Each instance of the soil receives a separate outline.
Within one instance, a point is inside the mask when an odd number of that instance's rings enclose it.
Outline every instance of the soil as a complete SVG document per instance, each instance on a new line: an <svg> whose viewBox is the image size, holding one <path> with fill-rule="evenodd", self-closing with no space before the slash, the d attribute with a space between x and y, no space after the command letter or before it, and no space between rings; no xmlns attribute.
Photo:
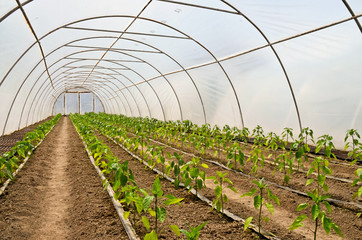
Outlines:
<svg viewBox="0 0 362 240"><path fill-rule="evenodd" d="M197 198L186 190L182 188L176 188L168 181L161 178L162 190L164 191L164 195L171 194L179 198L184 198L180 205L171 205L166 207L167 215L165 222L161 226L164 230L159 239L180 239L166 226L175 224L181 229L189 230L189 226L194 227L208 221L207 225L200 231L200 240L208 240L213 239L217 240L222 239L258 239L255 233L248 230L243 233L243 225L239 222L234 221L223 215L211 209L211 207ZM148 169L139 161L130 155L120 147L105 137L98 134L98 138L108 145L117 158L123 162L128 161L128 165L135 176L135 180L139 188L152 189L152 185L157 175L152 170ZM138 223L137 232L141 238L146 234L146 230L142 225L142 223ZM154 220L148 216L150 220L151 226L154 226Z"/></svg>
<svg viewBox="0 0 362 240"><path fill-rule="evenodd" d="M6 152L10 151L12 147L17 143L15 142L21 141L24 137L25 134L29 132L34 130L37 126L51 119L53 117L48 117L48 118L28 126L24 128L7 135L0 136L0 155L1 155Z"/></svg>
<svg viewBox="0 0 362 240"><path fill-rule="evenodd" d="M49 134L44 141L35 151L31 158L17 176L14 182L10 184L5 192L0 198L0 225L1 239L129 239L123 227L108 195L103 189L101 180L91 164L82 144L69 118L63 116L59 122Z"/></svg>
<svg viewBox="0 0 362 240"><path fill-rule="evenodd" d="M266 210L264 214L272 220L268 223L264 223L263 227L267 230L275 234L282 239L313 239L313 235L314 223L309 219L304 222L306 226L290 232L288 228L297 216L303 214L309 214L308 211L296 212L297 206L301 203L312 203L309 198L272 186L268 187L279 197L281 205L277 207L274 203L275 211L274 215L270 215ZM230 201L227 204L225 208L245 219L251 215L255 220L257 216L257 212L253 207L253 199L249 197L239 198L242 194L248 192L251 188L256 187L249 178L243 177L233 171L229 171L227 176L234 183L234 187L238 190L237 194L231 191L226 192ZM335 206L332 204L332 214L327 214L340 228L346 239L360 239L360 233L362 229L362 219L357 217L356 213L361 210L339 204ZM338 199L352 202L351 198L353 192L357 191L358 187L351 188L349 183L343 183L335 180L327 179L327 183L329 187L332 197ZM267 165L260 172L259 177L264 177L277 183L282 184L283 179L282 175L278 174L273 175L273 169ZM304 175L300 174L292 177L293 181L289 184L289 187L300 189L301 191L312 190L305 187L305 183L306 179ZM329 236L322 230L322 226L319 224L318 236L322 239L340 239L338 235L332 230ZM207 188L201 191L207 198L214 199L214 185L211 181L207 181ZM210 168L205 170L207 176L216 176L216 171L226 172L226 170L214 165L207 163ZM183 158L185 162L190 161L192 157L186 154ZM168 148L164 148L165 152L173 153L175 150ZM353 171L352 170L347 177L353 177ZM155 165L160 169L163 167ZM357 200L354 202L358 203L361 201ZM193 152L193 149L187 150ZM155 144L153 141L151 144Z"/></svg>

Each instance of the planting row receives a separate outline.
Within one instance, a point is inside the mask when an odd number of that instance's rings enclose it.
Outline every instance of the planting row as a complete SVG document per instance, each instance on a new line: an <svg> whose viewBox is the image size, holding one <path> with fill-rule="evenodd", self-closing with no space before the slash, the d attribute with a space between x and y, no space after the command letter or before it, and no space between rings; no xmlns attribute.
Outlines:
<svg viewBox="0 0 362 240"><path fill-rule="evenodd" d="M196 189L202 190L206 185L214 191L213 195L214 207L218 210L223 211L223 206L228 200L227 188L236 190L244 196L254 195L254 207L260 212L264 203L267 208L270 212L274 212L274 207L272 203L278 203L277 197L273 193L280 190L267 191L264 179L254 180L255 188L251 187L251 191L245 191L245 186L232 186L234 181L240 183L239 179L235 178L236 173L232 171L226 174L221 171L226 169L225 167L213 172L205 166L200 157L187 158L183 159L180 152L170 152L166 146L156 145L149 145L150 136L154 137L158 133L150 132L144 132L138 131L138 135L131 137L125 127L118 120L108 124L106 120L107 115L95 115L89 114L85 117L95 127L104 134L112 137L129 148L138 151L141 157L151 165L159 167L165 175L171 175L176 179L175 184L182 183ZM298 205L293 209L304 213L308 212L303 208L309 208L310 213L306 214L296 215L294 223L289 222L288 227L292 229L302 226L308 215L311 219L306 224L308 228L312 219L315 223L313 232L317 233L318 227L323 229L329 234L332 228L340 235L339 227L326 215L331 212L339 212L342 210L335 207L331 207L328 192L329 191L325 176L330 174L331 170L328 166L328 158L320 156L314 159L309 165L314 166L309 169L309 177L307 181L310 189L305 195L308 199L295 196L291 197L297 199L297 202L305 202ZM257 225L261 225L262 214L253 214ZM195 166L191 168L192 176L185 173L185 169L191 166ZM230 206L234 205L235 196L231 196ZM215 180L213 186L208 183L211 179ZM289 206L282 206L282 208L288 208L288 211L292 211ZM231 182L225 175L230 173ZM312 178L312 172L315 172L315 178ZM281 202L288 202L288 199L283 199ZM279 211L277 206L276 212L282 212L286 209ZM247 223L253 220L249 217ZM283 198L286 194L282 192ZM299 230L297 228L297 232L304 232ZM145 126L145 130L150 129ZM112 118L118 116L109 116ZM125 119L122 115L120 118ZM258 194L256 189L259 189ZM336 218L337 222L340 220Z"/></svg>
<svg viewBox="0 0 362 240"><path fill-rule="evenodd" d="M13 148L9 151L0 156L0 186L2 186L6 180L11 179L9 180L14 180L14 172L18 169L20 164L30 155L31 155L34 150L45 137L47 134L54 126L59 120L62 115L58 114L50 120L42 124L37 126L33 131L29 132L24 136L23 140L17 142Z"/></svg>
<svg viewBox="0 0 362 240"><path fill-rule="evenodd" d="M104 184L110 184L115 192L115 198L119 200L124 205L127 210L125 217L129 217L138 234L146 239L156 239L161 236L170 239L177 239L184 234L183 238L192 239L198 239L201 230L205 227L208 231L203 232L205 238L214 239L228 238L227 234L239 239L254 239L253 234L249 233L243 233L241 224L236 223L222 216L210 212L210 207L205 204L194 199L193 195L189 193L184 189L176 188L170 183L166 181L161 177L153 175L150 169L145 169L143 165L124 152L119 154L119 149L111 149L97 138L86 120L78 115L74 115L72 119L87 145L96 163L108 179ZM112 153L118 151L118 158ZM151 190L148 186L152 186ZM203 211L204 215L200 215ZM223 232L227 232L226 236Z"/></svg>
<svg viewBox="0 0 362 240"><path fill-rule="evenodd" d="M123 116L100 114L96 116L89 113L88 117L93 118L100 126L107 130L107 124L120 127L126 132L136 134L136 136L127 134L141 145L154 139L192 153L202 158L210 158L221 163L232 169L253 175L260 178L264 177L281 184L284 184L297 190L302 191L306 188L305 183L308 179L308 185L317 178L318 173L315 162L316 156L312 157L308 156L309 149L308 144L301 146L298 151L286 150L267 152L272 143L266 146L260 144L263 140L258 140L251 146L244 145L237 141L233 141L236 136L227 131L220 137L209 137L201 132L208 132L208 130L202 131L196 127L194 131L181 129L191 129L186 126L196 126L187 121L184 122L185 127L168 127L173 122L169 122L165 127L157 120L148 121L150 119L128 118ZM324 148L325 155L318 156L320 161L324 161L325 178L332 182L334 187L330 192L335 199L346 201L353 201L357 202L361 195L362 188L355 185L361 185L362 169L346 164L333 163L331 149L332 143L328 142L320 143L319 148ZM263 168L265 164L270 165L267 169ZM200 127L206 130L208 125ZM308 192L313 189L307 187ZM259 127L257 131L262 132ZM176 126L180 122L175 122ZM157 123L155 128L154 123ZM309 176L305 181L304 179Z"/></svg>

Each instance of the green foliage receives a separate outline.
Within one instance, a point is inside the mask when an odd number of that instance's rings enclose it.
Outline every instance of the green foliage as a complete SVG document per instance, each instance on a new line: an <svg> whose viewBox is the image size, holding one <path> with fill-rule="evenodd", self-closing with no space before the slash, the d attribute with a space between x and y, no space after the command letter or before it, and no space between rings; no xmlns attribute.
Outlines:
<svg viewBox="0 0 362 240"><path fill-rule="evenodd" d="M267 184L264 183L264 178L263 178L258 181L252 180L252 181L257 187L258 188L253 188L248 192L242 195L241 197L245 197L247 196L251 197L254 196L254 209L259 210L258 219L258 229L259 237L261 237L261 233L260 231L261 227L262 213L262 206L265 205L270 213L273 214L274 212L274 207L270 200L272 200L279 205L280 205L280 203L278 197L272 193L272 192L268 187L267 189ZM247 218L244 224L244 231L246 230L252 221L253 217L248 217L250 218ZM267 200L264 195L265 195L265 191L267 191L268 201ZM268 222L269 218L265 217L264 220Z"/></svg>
<svg viewBox="0 0 362 240"><path fill-rule="evenodd" d="M179 231L186 235L187 239L188 240L197 240L199 238L200 230L209 222L207 221L195 227L188 226L190 230L188 231L184 229L182 229Z"/></svg>
<svg viewBox="0 0 362 240"><path fill-rule="evenodd" d="M321 221L323 227L326 233L330 235L330 230L333 229L339 236L343 237L341 232L339 228L327 215L326 211L321 208L324 206L328 213L332 214L332 209L330 205L326 199L330 197L329 195L323 193L323 191L328 194L328 187L325 181L327 175L331 174L332 170L328 166L329 162L321 157L316 157L312 163L307 175L310 176L313 172L317 172L317 181L314 181L312 178L307 180L306 185L310 185L314 182L316 186L312 191L307 193L313 202L313 204L303 203L297 207L297 211L300 211L309 208L311 209L311 218L315 223L314 236L314 240L317 240L318 221ZM290 225L289 229L292 230L304 226L303 221L309 217L305 213L296 218L294 222Z"/></svg>
<svg viewBox="0 0 362 240"><path fill-rule="evenodd" d="M214 184L216 184L215 190L215 198L212 203L213 207L219 212L221 211L223 214L224 210L224 205L227 201L228 203L228 198L226 194L224 192L225 186L231 190L236 193L237 191L233 186L233 185L232 181L228 178L224 177L229 173L223 173L219 171L217 171L217 176L212 176L208 177L208 179L212 179L214 180Z"/></svg>

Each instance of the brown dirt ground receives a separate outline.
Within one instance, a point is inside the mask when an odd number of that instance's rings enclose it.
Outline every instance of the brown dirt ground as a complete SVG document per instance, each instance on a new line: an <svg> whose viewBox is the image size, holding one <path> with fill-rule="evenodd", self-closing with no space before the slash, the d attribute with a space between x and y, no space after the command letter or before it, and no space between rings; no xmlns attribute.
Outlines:
<svg viewBox="0 0 362 240"><path fill-rule="evenodd" d="M10 150L16 143L17 142L23 139L25 134L29 132L34 130L37 126L51 119L53 117L48 117L48 118L28 126L24 128L14 132L6 135L0 136L0 155Z"/></svg>
<svg viewBox="0 0 362 240"><path fill-rule="evenodd" d="M91 164L82 144L69 118L63 117L44 141L36 150L34 154L17 176L14 183L10 184L5 192L0 198L0 239L129 239L112 204L107 192L103 191L101 180Z"/></svg>
<svg viewBox="0 0 362 240"><path fill-rule="evenodd" d="M194 226L198 225L206 221L208 221L207 225L200 231L200 240L208 240L213 239L217 240L222 239L255 239L257 238L256 234L249 231L243 233L243 225L220 214L215 211L211 211L211 207L206 204L184 189L180 188L176 189L171 183L166 180L161 179L162 189L165 195L167 194L171 194L179 198L184 198L180 206L176 205L166 206L167 216L166 221L161 225L165 229L159 239L178 239L174 233L166 225L176 224L181 229L188 229L189 225ZM98 135L98 138L108 145L113 153L122 161L129 161L129 168L133 171L137 185L142 188L148 189L152 189L152 185L157 175L149 169L145 169L145 166L136 159L131 156L121 148L105 137ZM142 225L142 223L138 223L137 232L142 237L146 232L145 228ZM150 221L153 226L155 221Z"/></svg>
<svg viewBox="0 0 362 240"><path fill-rule="evenodd" d="M304 213L308 215L307 210L299 214L295 210L300 203L306 202L311 203L311 201L307 198L272 186L271 189L279 198L281 202L281 206L275 206L275 212L273 216L268 213L265 214L272 220L268 223L263 225L265 229L272 232L282 239L312 239L313 235L311 230L315 227L310 219L305 221L306 226L293 231L286 230L297 216ZM233 172L229 172L228 176L231 180L238 191L237 195L231 191L227 192L230 201L226 206L227 209L245 219L251 215L255 219L257 215L257 211L253 207L252 198L246 197L241 199L240 195L249 191L254 186L249 179L241 176ZM333 214L328 214L332 219L341 229L345 239L360 239L360 233L362 229L362 219L355 216L357 211L350 211L342 206L336 206L332 205ZM351 188L349 184L328 179L327 181L332 197L346 201L351 201L351 197L353 192L357 191L358 187ZM282 176L278 173L273 175L273 170L267 164L260 172L259 177L264 177L277 183L281 183ZM290 187L304 191L312 190L305 187L306 178L302 173L292 178L297 184L293 183L289 184ZM209 181L207 184L208 188L200 191L210 199L214 199L213 184ZM226 172L226 170L208 163L209 167L206 171L207 176L216 175L216 171ZM322 239L341 239L332 231L330 236L326 235L319 225L318 237ZM192 160L190 156L184 155L184 162ZM174 150L165 148L166 152L174 153ZM352 175L353 171L349 174Z"/></svg>

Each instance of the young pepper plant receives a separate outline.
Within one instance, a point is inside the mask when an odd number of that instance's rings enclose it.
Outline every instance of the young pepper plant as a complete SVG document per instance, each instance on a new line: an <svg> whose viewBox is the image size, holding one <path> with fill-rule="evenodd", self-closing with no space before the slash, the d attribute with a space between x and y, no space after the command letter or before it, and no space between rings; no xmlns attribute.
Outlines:
<svg viewBox="0 0 362 240"><path fill-rule="evenodd" d="M217 176L211 176L206 179L210 179L214 180L214 184L216 184L215 191L215 198L212 203L213 207L219 212L220 212L224 213L224 205L227 201L228 203L228 198L226 194L224 192L225 187L224 185L227 184L227 186L225 186L234 192L237 193L237 190L233 187L233 183L230 179L225 177L228 173L223 173L219 171L217 171Z"/></svg>
<svg viewBox="0 0 362 240"><path fill-rule="evenodd" d="M350 163L353 164L357 162L359 160L357 154L358 156L358 148L355 148L360 144L359 142L360 136L356 129L351 129L347 130L344 142L346 142L344 149L345 150L346 150L350 147L351 143L346 141L350 138L351 138L352 146L352 151L348 152L348 158L351 158L352 162Z"/></svg>
<svg viewBox="0 0 362 240"><path fill-rule="evenodd" d="M322 203L330 214L332 213L332 209L329 203L325 200L331 196L323 194L322 190L328 194L328 187L325 182L326 176L327 175L331 174L332 170L328 166L329 162L321 157L316 157L312 163L310 168L307 174L307 176L311 175L313 172L317 172L317 179L316 186L311 192L307 192L308 196L313 200L313 204L303 203L297 207L297 212L311 207L311 213L312 219L315 223L314 234L314 240L318 239L317 238L318 223L320 220L325 231L329 236L331 228L340 236L343 237L343 236L337 224L333 223L331 219L327 217L327 213L322 209ZM309 217L304 214L299 216L298 216L289 228L291 230L304 226L303 221ZM308 185L314 182L313 178L307 180L306 185Z"/></svg>
<svg viewBox="0 0 362 240"><path fill-rule="evenodd" d="M166 217L166 209L160 205L160 200L164 199L163 204L165 206L176 204L180 205L180 202L184 199L182 198L177 198L174 196L170 194L168 194L164 196L164 193L161 188L161 183L159 177L156 177L156 178L153 184L152 192L153 196L149 200L152 202L154 199L154 211L150 210L149 213L150 211L151 216L155 217L155 229L150 232L146 234L145 239L154 240L158 239L158 237L161 233L163 229L160 230L158 226L158 222L162 223L165 221ZM175 232L175 225L170 225L169 227ZM146 226L147 224L144 223Z"/></svg>
<svg viewBox="0 0 362 240"><path fill-rule="evenodd" d="M254 209L259 210L258 217L258 233L260 238L261 236L261 221L262 219L267 222L269 221L269 218L267 217L262 218L262 208L263 204L267 207L268 211L272 214L274 213L274 207L270 200L272 200L279 205L280 205L280 203L278 197L272 193L272 192L263 181L264 181L264 177L258 181L254 180L251 181L258 187L258 189L254 188L253 188L248 192L242 195L241 197L250 196L251 198L254 194ZM254 217L248 217L245 222L244 225L244 231L247 229L251 222L253 218ZM267 191L267 195L269 200L269 202L266 200L265 195L265 191ZM257 194L257 190L259 190L258 192Z"/></svg>

